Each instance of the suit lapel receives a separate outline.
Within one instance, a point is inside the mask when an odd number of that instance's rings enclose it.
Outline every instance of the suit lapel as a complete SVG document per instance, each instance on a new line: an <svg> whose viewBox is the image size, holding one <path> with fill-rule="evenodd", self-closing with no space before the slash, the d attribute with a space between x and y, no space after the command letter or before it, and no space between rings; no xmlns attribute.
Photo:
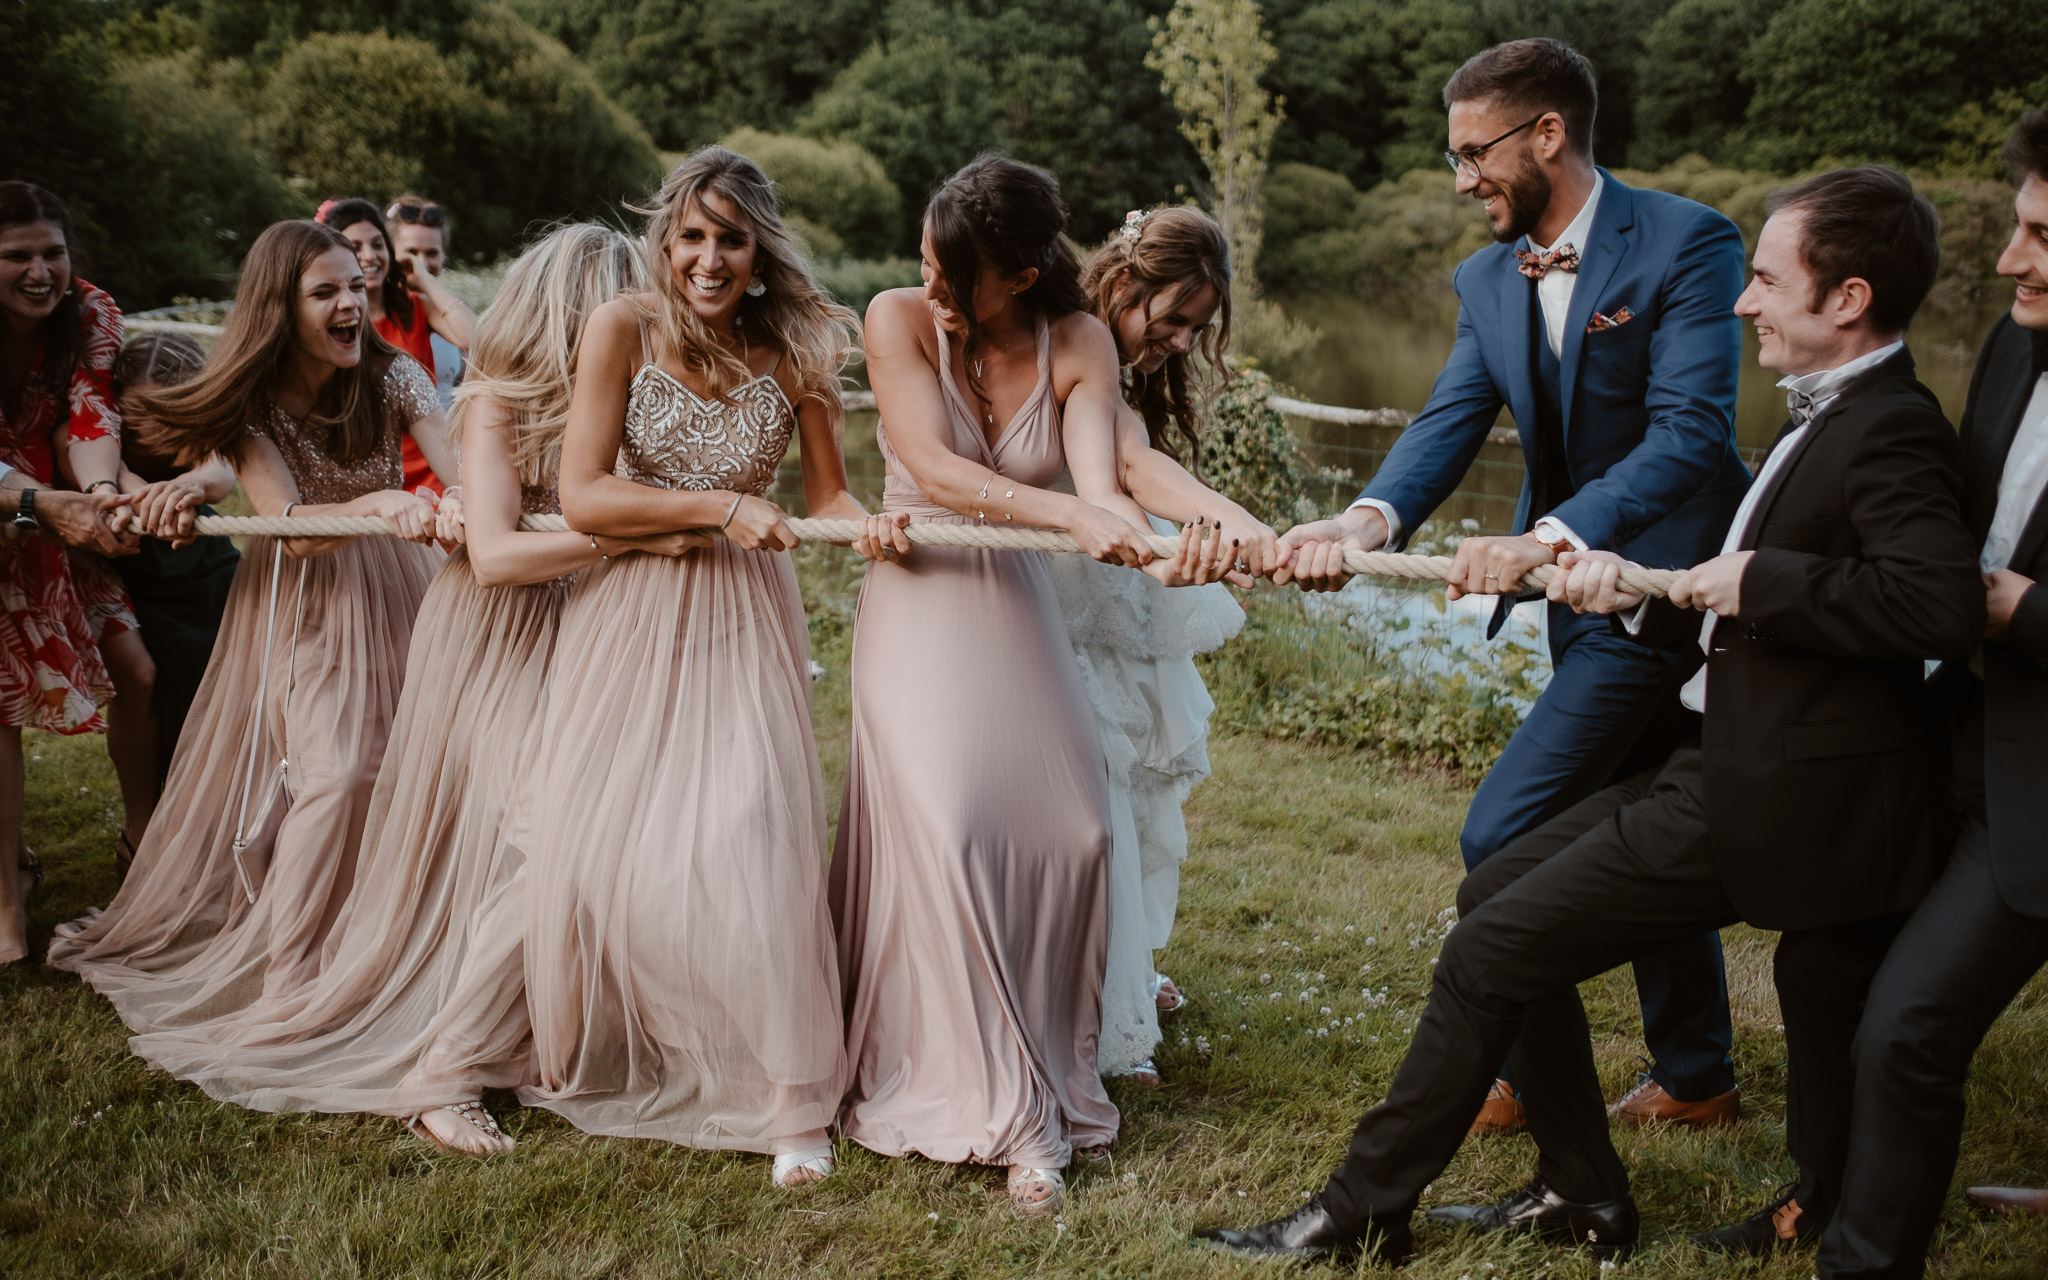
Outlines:
<svg viewBox="0 0 2048 1280"><path fill-rule="evenodd" d="M1792 451L1777 470L1770 488L1759 501L1743 533L1744 545L1752 543L1778 498L1784 492L1792 471L1822 433L1843 412L1854 405L1863 389L1879 379L1903 375L1910 376L1915 367L1909 348L1905 348L1852 380L1810 423L1804 434L1790 446Z"/></svg>
<svg viewBox="0 0 2048 1280"><path fill-rule="evenodd" d="M2048 492L2038 499L2015 547L2010 566L2021 572L2026 572L2021 566L2031 565L2048 537Z"/></svg>
<svg viewBox="0 0 2048 1280"><path fill-rule="evenodd" d="M2009 452L2041 371L2042 363L2033 333L2015 328L2012 332L2024 341L2026 349L2022 376L2011 378L1991 397L1992 402L1977 407L1975 439L1970 442L1970 492L1976 499L1969 512L1973 533L1980 542L1986 536L1995 513L1997 491Z"/></svg>
<svg viewBox="0 0 2048 1280"><path fill-rule="evenodd" d="M1630 249L1633 220L1633 192L1602 169L1601 197L1596 208L1590 252L1582 246L1582 266L1572 294L1560 351L1560 407L1564 433L1569 438L1574 398L1588 322Z"/></svg>
<svg viewBox="0 0 2048 1280"><path fill-rule="evenodd" d="M1515 270L1515 259L1509 254L1505 278L1500 285L1500 352L1498 366L1506 372L1508 406L1516 424L1530 475L1535 474L1535 398L1531 319L1534 303L1534 283ZM1526 247L1526 237L1516 247Z"/></svg>

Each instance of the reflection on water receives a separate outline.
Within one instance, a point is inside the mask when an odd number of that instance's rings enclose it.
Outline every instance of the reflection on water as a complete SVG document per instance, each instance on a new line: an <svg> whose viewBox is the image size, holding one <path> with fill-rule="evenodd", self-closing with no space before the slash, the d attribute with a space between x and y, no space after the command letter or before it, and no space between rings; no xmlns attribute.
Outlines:
<svg viewBox="0 0 2048 1280"><path fill-rule="evenodd" d="M1289 313L1318 327L1323 337L1297 390L1307 399L1350 407L1420 410L1455 338L1456 300L1446 287L1409 286L1368 299L1325 294L1281 300ZM1920 377L1935 391L1952 420L1960 416L1979 343L2005 304L2001 295L1972 306L1924 311L1910 337ZM1515 445L1486 445L1453 499L1435 515L1440 521L1475 520L1486 530L1504 530L1509 526L1522 479L1522 453ZM1327 508L1340 507L1378 466L1399 430L1296 421L1293 425L1318 462L1350 470L1354 485L1315 496ZM1752 461L1768 446L1785 420L1783 397L1775 385L1778 375L1757 366L1754 334L1745 323L1745 359L1739 391L1737 418L1738 441ZM875 414L850 414L844 443L851 491L872 508L878 504L883 480L882 460L874 442ZM794 514L805 510L794 448L772 495Z"/></svg>

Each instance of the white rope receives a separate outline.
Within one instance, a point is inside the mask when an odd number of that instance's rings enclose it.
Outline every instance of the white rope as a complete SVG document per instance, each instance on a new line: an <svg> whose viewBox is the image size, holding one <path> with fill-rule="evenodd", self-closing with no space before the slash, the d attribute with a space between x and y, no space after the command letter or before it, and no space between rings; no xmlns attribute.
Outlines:
<svg viewBox="0 0 2048 1280"><path fill-rule="evenodd" d="M1080 553L1081 545L1063 530L1021 527L992 527L945 523L911 523L905 532L914 544L996 550L1031 550L1060 553ZM196 532L203 535L256 535L282 537L392 536L395 530L381 517L294 516L288 518L203 516L196 519ZM1352 574L1416 581L1445 581L1453 564L1452 557L1353 551L1345 553L1345 569ZM860 528L857 521L791 518L787 523L800 542L852 543ZM1677 572L1631 565L1622 571L1619 584L1631 592L1664 596ZM519 528L532 532L569 532L568 523L559 515L527 515L520 518ZM1547 585L1556 567L1541 564L1530 571L1521 585L1531 588ZM1152 535L1148 540L1157 554L1176 554L1178 539Z"/></svg>

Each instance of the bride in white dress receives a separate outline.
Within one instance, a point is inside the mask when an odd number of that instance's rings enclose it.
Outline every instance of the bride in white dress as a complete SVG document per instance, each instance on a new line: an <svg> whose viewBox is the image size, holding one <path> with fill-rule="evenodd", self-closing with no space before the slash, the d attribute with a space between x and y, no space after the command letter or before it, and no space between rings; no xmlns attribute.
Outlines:
<svg viewBox="0 0 2048 1280"><path fill-rule="evenodd" d="M1107 758L1111 787L1110 928L1097 1065L1102 1074L1160 1084L1152 1053L1161 1039L1160 1014L1180 1007L1186 998L1153 964L1172 931L1188 839L1181 806L1210 770L1206 744L1212 702L1192 659L1237 635L1245 614L1217 578L1219 568L1241 587L1273 569L1277 558L1276 534L1242 507L1197 481L1182 463L1198 456L1199 402L1205 381L1221 374L1230 321L1230 268L1226 240L1215 221L1194 208L1170 206L1129 215L1123 228L1090 258L1083 281L1093 311L1115 334L1126 377L1117 438L1122 485L1161 534L1181 532L1159 517L1179 521L1203 541L1205 555L1183 555L1193 586L1171 589L1155 577L1073 556L1053 557L1055 586Z"/></svg>

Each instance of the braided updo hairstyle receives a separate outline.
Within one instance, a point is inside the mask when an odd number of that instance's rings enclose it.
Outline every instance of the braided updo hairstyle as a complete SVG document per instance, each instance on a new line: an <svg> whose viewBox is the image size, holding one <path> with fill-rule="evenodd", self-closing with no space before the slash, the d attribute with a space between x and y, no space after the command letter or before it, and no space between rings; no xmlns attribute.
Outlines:
<svg viewBox="0 0 2048 1280"><path fill-rule="evenodd" d="M966 325L965 358L973 361L982 338L971 300L984 266L1012 276L1034 267L1038 273L1032 285L1016 296L1036 316L1048 320L1082 311L1087 307L1078 255L1064 234L1068 213L1056 178L1049 172L993 151L982 154L943 183L927 204L924 221L934 249L934 268L947 286ZM980 396L983 392L970 364L969 386Z"/></svg>
<svg viewBox="0 0 2048 1280"><path fill-rule="evenodd" d="M1126 397L1143 419L1152 445L1193 468L1199 458L1198 397L1231 377L1223 356L1229 345L1232 313L1230 261L1226 236L1213 218L1195 207L1162 206L1136 215L1090 257L1081 280L1094 314L1115 333L1121 316L1133 308L1146 308L1159 295L1170 293L1169 311L1205 285L1214 289L1219 299L1216 321L1202 330L1193 352L1171 354L1160 368L1149 375L1133 365Z"/></svg>

